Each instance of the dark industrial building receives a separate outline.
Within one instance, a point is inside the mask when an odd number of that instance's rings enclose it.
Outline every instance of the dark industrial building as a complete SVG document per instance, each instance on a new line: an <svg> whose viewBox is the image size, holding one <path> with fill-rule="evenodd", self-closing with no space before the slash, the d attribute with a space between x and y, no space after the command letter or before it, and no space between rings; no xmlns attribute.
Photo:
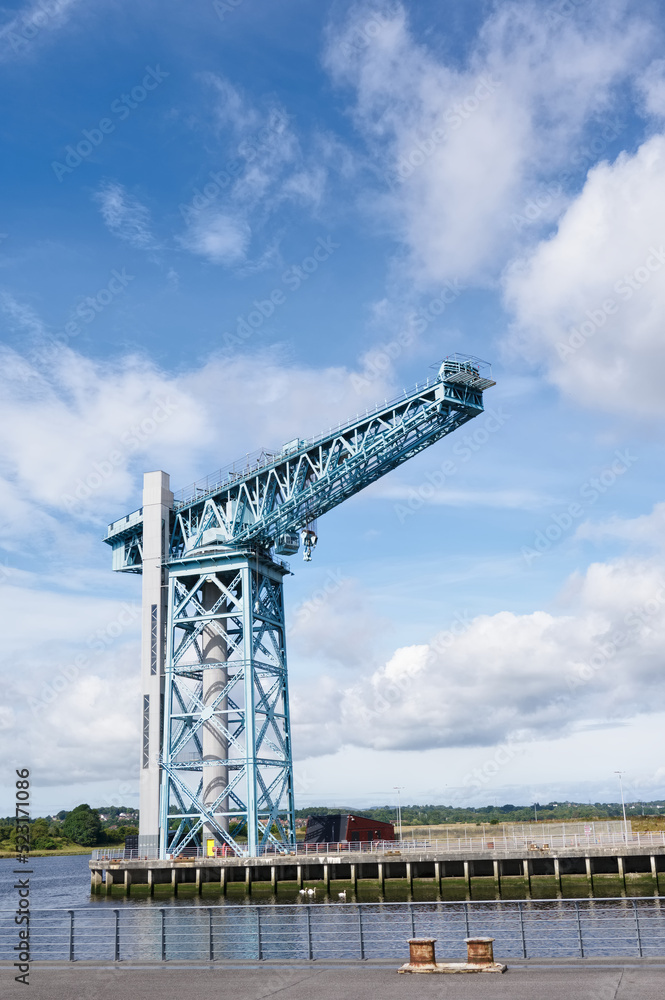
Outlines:
<svg viewBox="0 0 665 1000"><path fill-rule="evenodd" d="M312 815L308 817L305 838L305 843L314 844L339 843L366 843L376 841L391 841L395 840L393 824L350 814L331 814L329 815Z"/></svg>

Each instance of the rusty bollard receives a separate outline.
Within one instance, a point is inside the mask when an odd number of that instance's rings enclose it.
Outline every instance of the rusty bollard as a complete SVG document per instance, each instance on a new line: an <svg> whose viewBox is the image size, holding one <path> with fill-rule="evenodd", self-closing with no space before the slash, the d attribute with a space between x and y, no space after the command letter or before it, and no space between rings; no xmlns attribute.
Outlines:
<svg viewBox="0 0 665 1000"><path fill-rule="evenodd" d="M410 952L410 958L409 965L419 969L432 969L436 967L435 950L435 945L436 939L428 938L415 938L408 941Z"/></svg>
<svg viewBox="0 0 665 1000"><path fill-rule="evenodd" d="M494 964L493 949L493 938L485 937L464 939L467 946L467 964L478 965Z"/></svg>
<svg viewBox="0 0 665 1000"><path fill-rule="evenodd" d="M494 961L493 950L493 938L485 937L464 939L467 946L467 962L463 963L448 962L436 963L434 946L436 939L428 938L420 938L408 939L410 951L410 961L396 971L403 973L450 973L505 972L507 967Z"/></svg>

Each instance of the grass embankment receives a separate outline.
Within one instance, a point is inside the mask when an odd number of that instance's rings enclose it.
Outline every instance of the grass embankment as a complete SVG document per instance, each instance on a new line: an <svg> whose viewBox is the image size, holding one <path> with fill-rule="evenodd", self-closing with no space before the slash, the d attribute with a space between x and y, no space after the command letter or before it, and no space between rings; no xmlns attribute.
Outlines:
<svg viewBox="0 0 665 1000"><path fill-rule="evenodd" d="M71 845L51 850L42 850L38 849L30 850L29 857L35 857L67 856L78 855L90 855L95 848L91 847L84 847L80 845L72 844ZM0 859L9 858L15 858L16 852L13 850L0 849ZM108 844L100 845L100 849L116 850L124 848L124 843L118 844Z"/></svg>
<svg viewBox="0 0 665 1000"><path fill-rule="evenodd" d="M648 832L652 831L656 832L665 831L665 816L635 816L629 818L633 832Z"/></svg>
<svg viewBox="0 0 665 1000"><path fill-rule="evenodd" d="M433 825L420 825L412 826L402 825L403 834L405 839L420 839L429 838L431 832L432 839L445 839L446 831L452 837L457 838L467 836L477 837L483 835L483 830L486 837L494 835L503 835L504 827L506 835L510 836L514 828L520 828L527 824L520 822L500 822L499 824L481 823L468 823ZM665 816L633 816L627 817L634 833L665 831ZM543 825L555 823L608 822L607 817L598 817L594 820L546 820ZM532 819L528 825L535 825ZM621 821L614 818L613 822Z"/></svg>

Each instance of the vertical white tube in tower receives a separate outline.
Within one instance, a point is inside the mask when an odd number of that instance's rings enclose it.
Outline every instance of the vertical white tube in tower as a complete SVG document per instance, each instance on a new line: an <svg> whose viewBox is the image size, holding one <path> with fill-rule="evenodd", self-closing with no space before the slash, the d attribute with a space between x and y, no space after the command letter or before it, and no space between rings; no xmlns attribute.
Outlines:
<svg viewBox="0 0 665 1000"><path fill-rule="evenodd" d="M228 683L226 629L226 618L216 617L202 632L202 655L203 663L202 700L206 708L214 709L214 715L204 723L202 731L202 758L204 762L224 760L228 757L228 742L215 724L214 719L228 729L228 697L223 697L214 705ZM203 804L212 807L228 784L228 766L224 764L203 764ZM212 610L223 595L221 589L210 579L202 587L202 605L207 610ZM203 831L203 847L206 855L210 846L219 845L220 838L214 829L206 825ZM226 812L228 807L226 797L216 808L215 812ZM228 818L224 817L220 825L228 832Z"/></svg>
<svg viewBox="0 0 665 1000"><path fill-rule="evenodd" d="M169 546L170 514L173 504L169 475L161 471L144 474L143 504L141 688L142 730L141 734L139 853L147 853L158 846L160 777L159 757L161 744L161 709L164 686L164 640L167 616L168 572L166 561Z"/></svg>

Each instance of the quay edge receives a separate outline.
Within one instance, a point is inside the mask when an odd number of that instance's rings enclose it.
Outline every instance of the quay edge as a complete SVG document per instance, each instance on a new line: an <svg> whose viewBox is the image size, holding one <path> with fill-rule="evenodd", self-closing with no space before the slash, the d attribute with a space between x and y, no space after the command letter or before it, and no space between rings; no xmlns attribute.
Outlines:
<svg viewBox="0 0 665 1000"><path fill-rule="evenodd" d="M132 886L144 885L153 893L155 885L169 885L176 894L179 885L194 884L200 893L204 884L218 883L223 893L229 883L243 883L250 893L254 883L270 884L275 892L279 883L290 882L301 888L305 882L323 882L328 892L332 881L350 881L354 887L363 879L378 880L382 887L386 880L402 879L412 887L413 879L430 879L442 885L447 879L464 879L470 892L471 878L493 878L499 887L502 879L516 877L530 882L532 876L548 876L557 880L561 889L561 877L571 875L585 875L593 888L594 875L617 876L625 882L626 876L638 874L652 877L655 890L659 891L659 877L665 878L665 846L651 847L647 853L639 845L630 845L618 850L614 847L600 847L583 850L542 850L447 851L421 850L401 852L342 854L272 855L267 857L193 858L170 860L123 859L119 860L90 859L91 891L110 893L114 886L123 886L128 893Z"/></svg>

